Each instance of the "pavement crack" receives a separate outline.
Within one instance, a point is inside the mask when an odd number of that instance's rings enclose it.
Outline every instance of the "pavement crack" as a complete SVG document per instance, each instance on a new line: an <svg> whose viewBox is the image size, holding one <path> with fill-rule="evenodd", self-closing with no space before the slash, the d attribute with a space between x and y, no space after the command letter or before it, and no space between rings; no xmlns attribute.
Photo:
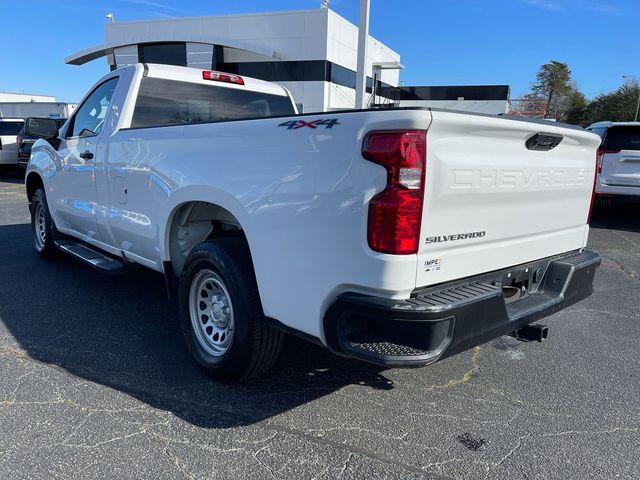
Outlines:
<svg viewBox="0 0 640 480"><path fill-rule="evenodd" d="M611 229L610 232L634 246L640 250L640 244L639 244L632 240L628 238L619 232L615 230Z"/></svg>
<svg viewBox="0 0 640 480"><path fill-rule="evenodd" d="M342 478L352 459L354 455L352 452L349 452L348 456L343 465L339 473L338 474L338 478Z"/></svg>
<svg viewBox="0 0 640 480"><path fill-rule="evenodd" d="M169 439L162 452L170 459L172 464L187 478L191 480L197 479L195 475L187 469L185 468L184 464L180 458L169 451L169 447L172 442Z"/></svg>
<svg viewBox="0 0 640 480"><path fill-rule="evenodd" d="M471 422L482 425L489 424L489 425L498 424L508 423L508 421L502 420L481 420L474 418L470 418L451 414L437 413L413 412L408 412L407 415L411 416L415 416L429 418L442 418L449 419L461 422ZM403 438L407 436L405 435Z"/></svg>
<svg viewBox="0 0 640 480"><path fill-rule="evenodd" d="M634 280L640 280L638 273L633 270L629 270L621 263L613 258L608 256L602 255L603 258L605 258L615 264L618 269ZM620 235L617 235L632 243L640 248L640 245L636 244L636 243L631 241Z"/></svg>
<svg viewBox="0 0 640 480"><path fill-rule="evenodd" d="M613 427L608 429L598 430L569 430L555 433L551 433L541 434L538 436L545 437L554 437L568 435L598 435L602 434L625 433L640 433L640 427Z"/></svg>
<svg viewBox="0 0 640 480"><path fill-rule="evenodd" d="M466 459L460 458L451 458L453 459L449 459L437 462L434 462L423 465L423 468L427 470L430 469L435 468L455 462L463 461L467 461Z"/></svg>
<svg viewBox="0 0 640 480"><path fill-rule="evenodd" d="M601 309L587 308L577 308L570 310L571 313L584 312L590 312L603 314L607 315L620 317L625 319L630 318L639 318L640 314L631 314L627 313L623 314L618 312L614 312L606 310Z"/></svg>
<svg viewBox="0 0 640 480"><path fill-rule="evenodd" d="M252 444L256 445L257 444L267 443L266 442L274 440L279 433L279 432L275 431L273 434L266 437L262 439L256 440L239 440L240 443Z"/></svg>
<svg viewBox="0 0 640 480"><path fill-rule="evenodd" d="M428 387L428 390L433 391L438 391L448 389L455 386L469 382L473 377L477 375L480 369L479 361L479 357L481 352L481 347L476 346L473 351L471 359L472 368L466 372L459 378L451 380L444 384L435 384Z"/></svg>
<svg viewBox="0 0 640 480"><path fill-rule="evenodd" d="M611 427L600 430L570 430L552 433L528 434L518 437L513 447L496 462L490 463L486 473L485 480L489 479L491 475L491 471L499 467L512 457L517 454L522 447L526 440L529 440L537 438L549 438L570 435L596 435L620 433L636 433L640 432L640 427Z"/></svg>
<svg viewBox="0 0 640 480"><path fill-rule="evenodd" d="M311 429L307 430L307 433L318 433L317 437L322 437L326 432L337 431L357 432L362 433L368 433L385 438L390 438L396 440L405 440L407 434L396 436L370 429L359 427L348 427L337 427L323 428Z"/></svg>
<svg viewBox="0 0 640 480"><path fill-rule="evenodd" d="M17 401L14 399L6 399L0 402L0 405L8 407L15 406L51 405L63 405L68 406L78 411L85 413L107 413L112 414L125 413L145 410L145 406L117 409L109 409L89 407L80 404L70 399L59 398L55 400L41 401Z"/></svg>
<svg viewBox="0 0 640 480"><path fill-rule="evenodd" d="M360 455L369 459L377 461L398 467L408 472L422 475L426 474L425 470L418 467L398 460L384 454L374 452L358 447L311 434L291 428L275 424L265 422L263 427L274 429L286 434L292 435L301 439L331 447L343 451ZM450 479L450 477L440 476L437 478L446 479Z"/></svg>
<svg viewBox="0 0 640 480"><path fill-rule="evenodd" d="M86 449L91 449L99 447L110 443L117 442L131 438L136 436L145 434L147 430L142 430L124 435L111 438L103 441L97 442L93 444L75 444L63 443L59 444L59 445L67 447Z"/></svg>
<svg viewBox="0 0 640 480"><path fill-rule="evenodd" d="M499 461L492 464L490 468L487 472L487 476L485 478L488 480L491 468L496 468L501 465L511 457L522 447L524 440L531 438L532 434L526 434L528 435L520 436L517 440L515 446L510 449Z"/></svg>
<svg viewBox="0 0 640 480"><path fill-rule="evenodd" d="M252 454L253 458L268 472L269 476L275 479L277 479L278 478L271 467L258 458L258 456L262 451L266 450L270 452L269 446L267 445L263 447L262 447Z"/></svg>

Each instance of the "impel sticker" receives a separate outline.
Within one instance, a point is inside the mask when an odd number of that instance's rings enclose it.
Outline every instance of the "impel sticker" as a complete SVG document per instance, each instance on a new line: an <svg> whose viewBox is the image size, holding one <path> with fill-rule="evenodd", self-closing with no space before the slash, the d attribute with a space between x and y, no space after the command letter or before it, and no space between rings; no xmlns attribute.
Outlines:
<svg viewBox="0 0 640 480"><path fill-rule="evenodd" d="M438 271L442 268L443 258L441 258L443 257L425 260L424 266L426 272L434 271Z"/></svg>

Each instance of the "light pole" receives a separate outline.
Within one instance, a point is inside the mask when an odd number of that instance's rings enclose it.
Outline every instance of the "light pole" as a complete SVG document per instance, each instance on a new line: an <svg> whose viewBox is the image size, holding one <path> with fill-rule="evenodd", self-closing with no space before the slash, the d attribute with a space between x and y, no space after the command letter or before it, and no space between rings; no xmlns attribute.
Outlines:
<svg viewBox="0 0 640 480"><path fill-rule="evenodd" d="M638 116L640 109L640 83L636 82L636 87L638 90L638 98L636 108L634 121L638 122ZM636 79L636 80L640 77L635 76L623 75L622 78L625 79Z"/></svg>
<svg viewBox="0 0 640 480"><path fill-rule="evenodd" d="M363 109L365 106L365 100L367 76L367 50L370 7L370 0L360 0L360 4L358 40L356 79L356 84L355 109Z"/></svg>

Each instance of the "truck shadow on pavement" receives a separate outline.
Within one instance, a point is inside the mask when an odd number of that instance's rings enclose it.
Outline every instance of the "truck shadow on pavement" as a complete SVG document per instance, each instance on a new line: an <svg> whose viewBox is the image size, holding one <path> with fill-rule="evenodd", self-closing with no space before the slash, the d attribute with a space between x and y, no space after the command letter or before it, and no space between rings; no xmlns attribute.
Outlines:
<svg viewBox="0 0 640 480"><path fill-rule="evenodd" d="M24 184L25 176L25 172L19 168L15 168L4 172L0 172L0 181L5 183L16 184Z"/></svg>
<svg viewBox="0 0 640 480"><path fill-rule="evenodd" d="M590 224L591 228L602 228L627 231L632 232L640 232L640 202L636 205L610 205L604 206L598 205L594 206Z"/></svg>
<svg viewBox="0 0 640 480"><path fill-rule="evenodd" d="M155 408L173 412L177 416L200 427L217 428L252 424L297 407L351 384L358 384L377 389L391 389L394 385L381 374L382 368L340 358L317 346L292 337L287 337L282 356L272 371L263 378L245 384L223 385L211 380L191 358L178 326L177 317L166 297L161 275L142 268L122 276L105 276L67 257L50 263L40 259L31 246L31 226L26 224L0 226L0 321L32 360L50 366L57 366L74 375L125 393Z"/></svg>

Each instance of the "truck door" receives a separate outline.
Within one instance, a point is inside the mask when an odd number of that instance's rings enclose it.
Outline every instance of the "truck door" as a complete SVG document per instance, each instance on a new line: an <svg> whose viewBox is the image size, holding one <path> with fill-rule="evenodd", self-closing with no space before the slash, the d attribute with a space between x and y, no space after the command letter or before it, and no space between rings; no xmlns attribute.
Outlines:
<svg viewBox="0 0 640 480"><path fill-rule="evenodd" d="M52 192L47 192L54 211L55 218L59 227L70 229L89 239L101 240L96 218L98 207L96 189L96 174L95 169L98 146L109 112L118 77L113 77L98 85L86 98L70 119L59 148L60 165L52 183Z"/></svg>

